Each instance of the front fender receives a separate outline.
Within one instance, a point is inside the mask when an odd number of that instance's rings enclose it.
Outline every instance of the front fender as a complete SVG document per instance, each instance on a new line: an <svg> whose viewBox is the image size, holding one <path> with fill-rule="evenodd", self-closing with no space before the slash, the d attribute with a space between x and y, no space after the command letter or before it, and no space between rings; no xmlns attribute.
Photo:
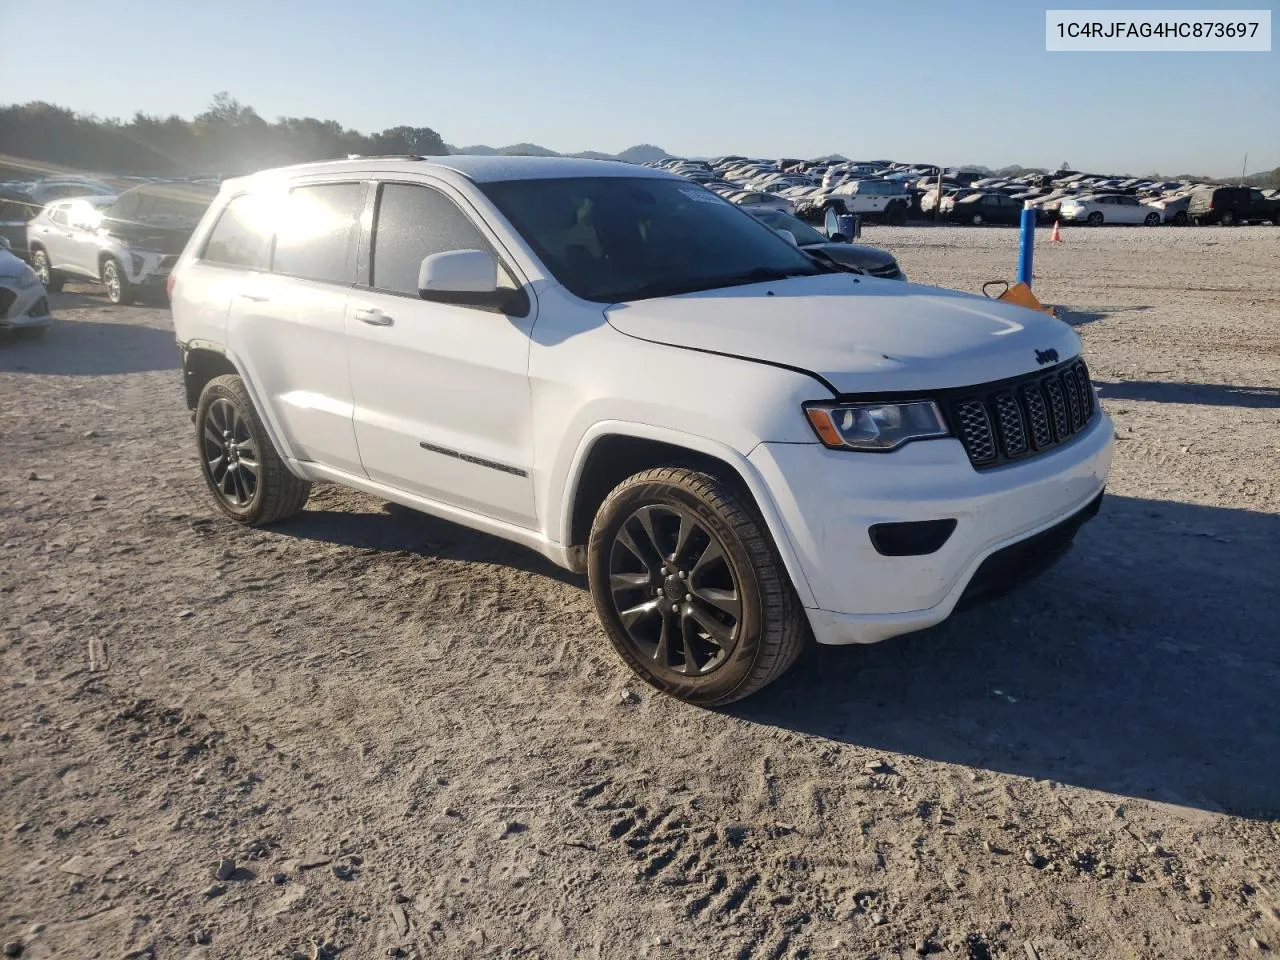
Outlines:
<svg viewBox="0 0 1280 960"><path fill-rule="evenodd" d="M582 435L574 452L558 506L558 517L548 517L548 528L558 531L560 543L568 545L572 542L572 522L575 500L584 466L595 443L603 437L613 435L629 436L679 446L724 462L739 475L749 490L772 537L804 607L813 607L817 604L778 506L766 484L747 456L729 445L709 438L662 426L625 420L603 420L594 424Z"/></svg>

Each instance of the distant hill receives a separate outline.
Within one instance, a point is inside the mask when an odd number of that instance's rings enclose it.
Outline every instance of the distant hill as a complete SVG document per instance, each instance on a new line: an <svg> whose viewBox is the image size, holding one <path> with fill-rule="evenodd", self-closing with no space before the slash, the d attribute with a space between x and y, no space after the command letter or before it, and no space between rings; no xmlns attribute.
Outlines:
<svg viewBox="0 0 1280 960"><path fill-rule="evenodd" d="M662 159L670 155L662 148L648 144L641 144L630 147L616 155L592 150L575 153L563 154L533 143L520 143L498 148L482 144L459 147L445 143L446 150L452 155L513 156L564 156L589 159L622 160L634 163L643 163Z"/></svg>

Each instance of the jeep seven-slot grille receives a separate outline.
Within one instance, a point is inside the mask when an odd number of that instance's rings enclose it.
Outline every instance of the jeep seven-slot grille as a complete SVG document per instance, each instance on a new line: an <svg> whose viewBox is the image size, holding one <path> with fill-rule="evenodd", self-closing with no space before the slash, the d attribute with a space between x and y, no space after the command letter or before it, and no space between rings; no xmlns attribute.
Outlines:
<svg viewBox="0 0 1280 960"><path fill-rule="evenodd" d="M1077 360L1045 373L1038 373L977 389L984 392L966 396L964 391L947 405L954 429L974 466L980 469L1044 452L1068 440L1088 424L1097 410L1085 363Z"/></svg>

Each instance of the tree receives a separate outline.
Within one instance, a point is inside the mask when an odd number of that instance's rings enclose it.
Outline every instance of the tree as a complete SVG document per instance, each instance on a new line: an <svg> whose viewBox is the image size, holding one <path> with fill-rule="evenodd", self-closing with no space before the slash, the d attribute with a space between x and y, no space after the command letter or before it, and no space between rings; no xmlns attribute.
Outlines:
<svg viewBox="0 0 1280 960"><path fill-rule="evenodd" d="M398 126L368 136L328 119L282 117L271 123L224 91L215 94L209 107L191 120L172 115L164 118L137 112L128 120L102 119L43 102L0 106L0 142L9 156L0 157L5 175L28 178L69 171L152 176L234 175L288 163L344 157L349 154L392 154L443 155L448 152L440 135L430 127Z"/></svg>

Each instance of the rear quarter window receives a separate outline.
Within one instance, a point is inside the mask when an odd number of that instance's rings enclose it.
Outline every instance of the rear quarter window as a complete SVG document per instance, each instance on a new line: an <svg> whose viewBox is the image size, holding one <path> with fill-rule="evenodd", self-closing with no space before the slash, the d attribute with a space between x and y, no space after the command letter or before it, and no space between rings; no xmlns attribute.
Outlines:
<svg viewBox="0 0 1280 960"><path fill-rule="evenodd" d="M221 213L205 244L201 257L203 261L215 264L253 269L264 269L267 263L271 237L263 199L251 194L242 194L232 199Z"/></svg>

